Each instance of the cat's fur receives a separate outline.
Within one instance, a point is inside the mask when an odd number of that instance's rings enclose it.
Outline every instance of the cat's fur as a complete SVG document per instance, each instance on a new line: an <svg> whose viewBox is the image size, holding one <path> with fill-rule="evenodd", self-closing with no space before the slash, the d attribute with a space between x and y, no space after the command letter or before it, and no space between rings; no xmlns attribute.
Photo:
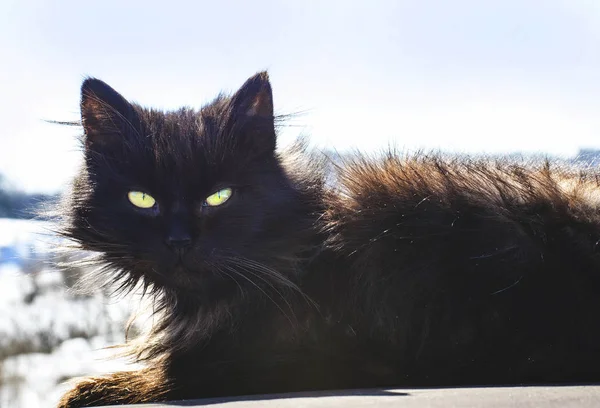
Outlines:
<svg viewBox="0 0 600 408"><path fill-rule="evenodd" d="M324 389L386 386L503 384L600 380L600 254L600 190L595 174L546 164L539 165L421 155L406 157L392 152L380 158L352 157L325 169L318 160L299 149L278 154L270 84L264 72L248 80L232 97L221 96L198 111L187 109L165 113L130 104L106 84L91 78L82 87L85 163L64 203L63 233L85 249L99 253L102 265L127 287L139 283L155 298L158 321L146 343L139 343L134 352L148 368L84 380L62 398L61 408L230 395ZM160 209L148 213L135 208L125 198L129 190L141 190L156 196ZM163 240L184 234L193 239L182 265ZM203 199L223 186L235 189L232 198L220 208L201 207Z"/></svg>

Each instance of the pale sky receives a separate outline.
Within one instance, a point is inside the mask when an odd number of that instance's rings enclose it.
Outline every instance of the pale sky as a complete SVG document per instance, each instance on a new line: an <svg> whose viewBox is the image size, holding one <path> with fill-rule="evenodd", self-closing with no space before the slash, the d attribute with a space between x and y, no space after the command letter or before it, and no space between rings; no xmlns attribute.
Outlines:
<svg viewBox="0 0 600 408"><path fill-rule="evenodd" d="M269 69L277 113L308 111L286 128L280 141L284 144L300 133L309 134L314 145L339 149L356 148L371 151L392 143L398 147L493 153L523 151L569 156L582 147L600 148L600 0L509 0L281 1L114 1L90 2L78 1L4 0L0 4L0 170L15 186L28 191L58 191L72 177L80 157L75 140L79 129L46 124L43 119L78 120L79 86L86 75L103 79L129 99L145 105L168 109L186 105L199 107L222 90L234 90L258 70Z"/></svg>

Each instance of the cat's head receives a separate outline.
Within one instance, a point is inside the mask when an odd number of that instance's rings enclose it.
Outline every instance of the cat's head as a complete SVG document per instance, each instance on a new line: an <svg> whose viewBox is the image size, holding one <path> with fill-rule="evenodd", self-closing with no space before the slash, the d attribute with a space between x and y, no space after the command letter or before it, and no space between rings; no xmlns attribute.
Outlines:
<svg viewBox="0 0 600 408"><path fill-rule="evenodd" d="M271 87L266 72L251 77L232 97L221 96L199 110L186 108L169 112L147 109L129 102L105 83L96 79L86 79L81 88L81 115L83 128L84 164L66 201L65 234L85 249L99 253L104 264L129 285L140 281L156 289L194 296L212 301L294 282L298 257L305 250L313 219L316 183L305 181L311 177L295 177L286 169L276 151L276 136Z"/></svg>

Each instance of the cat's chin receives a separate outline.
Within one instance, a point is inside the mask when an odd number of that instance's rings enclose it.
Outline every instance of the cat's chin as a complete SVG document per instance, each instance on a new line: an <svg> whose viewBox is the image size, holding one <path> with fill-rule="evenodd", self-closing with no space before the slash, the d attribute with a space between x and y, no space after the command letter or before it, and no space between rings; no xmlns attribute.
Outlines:
<svg viewBox="0 0 600 408"><path fill-rule="evenodd" d="M200 297L206 300L219 301L229 299L233 299L239 291L239 287L233 280L224 278L213 273L205 271L193 271L180 264L159 272L154 270L147 274L146 279L150 280L155 287L161 288L169 291L169 292L186 296Z"/></svg>

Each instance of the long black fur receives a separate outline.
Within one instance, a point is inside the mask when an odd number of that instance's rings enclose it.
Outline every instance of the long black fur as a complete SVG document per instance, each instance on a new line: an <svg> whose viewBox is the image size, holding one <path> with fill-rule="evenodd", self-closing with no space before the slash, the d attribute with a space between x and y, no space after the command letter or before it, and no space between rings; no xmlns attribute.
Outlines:
<svg viewBox="0 0 600 408"><path fill-rule="evenodd" d="M233 97L221 96L201 109L160 112L131 104L100 80L87 79L81 88L85 162L62 206L62 233L84 249L99 253L97 262L125 287L140 285L155 298L157 322L148 338L136 344L131 352L148 365L144 370L84 380L62 398L61 407L143 402L186 398L340 388L388 386L501 384L600 381L600 331L596 316L600 309L600 215L600 191L594 171L570 169L549 163L531 164L496 160L444 158L438 155L405 156L392 152L374 159L356 154L328 167L300 146L278 154L270 84L265 72L249 79ZM157 199L158 207L150 211L134 208L125 198L130 190L146 191ZM166 236L183 231L192 237L192 245L182 259L164 243ZM207 208L201 204L210 193L229 186L235 193L223 207Z"/></svg>

